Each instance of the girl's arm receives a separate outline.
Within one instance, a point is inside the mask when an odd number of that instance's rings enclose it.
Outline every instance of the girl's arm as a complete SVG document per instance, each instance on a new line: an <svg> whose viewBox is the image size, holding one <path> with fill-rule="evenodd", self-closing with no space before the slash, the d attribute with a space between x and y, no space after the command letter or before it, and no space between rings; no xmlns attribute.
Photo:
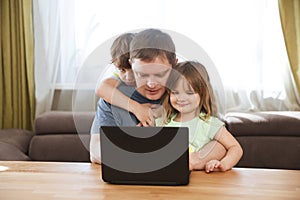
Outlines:
<svg viewBox="0 0 300 200"><path fill-rule="evenodd" d="M224 146L227 151L226 156L219 161L217 160L212 160L207 163L206 164L205 168L206 172L217 171L225 171L229 170L238 163L238 162L241 158L243 153L243 151L239 143L238 142L227 129L223 126L218 132L215 137L215 141L216 140Z"/></svg>
<svg viewBox="0 0 300 200"><path fill-rule="evenodd" d="M141 126L147 126L151 123L150 110L151 104L141 104L131 99L125 95L117 89L120 83L121 82L113 78L108 78L104 80L100 83L100 84L96 90L96 94L101 98L102 98L109 103L118 107L122 108L131 112L137 117L140 122Z"/></svg>

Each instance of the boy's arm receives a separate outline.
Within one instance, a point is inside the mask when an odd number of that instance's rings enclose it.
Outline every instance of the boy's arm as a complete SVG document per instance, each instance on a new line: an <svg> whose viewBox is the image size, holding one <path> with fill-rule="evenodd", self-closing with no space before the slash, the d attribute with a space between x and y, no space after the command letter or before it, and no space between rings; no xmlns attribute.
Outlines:
<svg viewBox="0 0 300 200"><path fill-rule="evenodd" d="M151 104L141 104L131 99L125 95L117 89L120 83L121 82L113 78L108 78L103 81L100 84L96 90L96 95L113 105L124 109L127 110L135 115L143 126L147 126L149 125L151 120L150 115L150 108Z"/></svg>
<svg viewBox="0 0 300 200"><path fill-rule="evenodd" d="M104 80L103 80L98 87L97 86L95 93L96 91L97 96L112 104L112 97L114 94L115 90L119 85L120 83L121 82L113 78L108 78Z"/></svg>

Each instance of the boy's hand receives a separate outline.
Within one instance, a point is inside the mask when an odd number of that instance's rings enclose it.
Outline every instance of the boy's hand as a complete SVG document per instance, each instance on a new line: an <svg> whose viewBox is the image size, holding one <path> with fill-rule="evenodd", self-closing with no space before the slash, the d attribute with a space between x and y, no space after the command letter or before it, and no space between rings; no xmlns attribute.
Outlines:
<svg viewBox="0 0 300 200"><path fill-rule="evenodd" d="M150 126L154 126L154 119L152 115L151 110L152 104L146 103L148 104L140 104L135 108L133 113L137 118L140 122L137 126L146 126L144 127Z"/></svg>
<svg viewBox="0 0 300 200"><path fill-rule="evenodd" d="M151 113L153 118L155 119L161 117L163 109L163 106L161 105L152 104L151 109Z"/></svg>

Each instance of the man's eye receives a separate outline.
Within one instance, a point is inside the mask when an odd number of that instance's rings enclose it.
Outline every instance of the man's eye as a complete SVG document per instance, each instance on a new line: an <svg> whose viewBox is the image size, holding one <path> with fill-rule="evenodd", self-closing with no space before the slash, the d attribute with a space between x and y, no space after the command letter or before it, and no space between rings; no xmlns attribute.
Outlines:
<svg viewBox="0 0 300 200"><path fill-rule="evenodd" d="M189 95L194 95L195 93L191 91L185 92Z"/></svg>
<svg viewBox="0 0 300 200"><path fill-rule="evenodd" d="M167 71L165 71L161 73L155 75L158 76L156 77L162 78L168 74L169 70Z"/></svg>
<svg viewBox="0 0 300 200"><path fill-rule="evenodd" d="M159 78L163 78L165 76L165 72L164 74L157 74L156 76Z"/></svg>
<svg viewBox="0 0 300 200"><path fill-rule="evenodd" d="M171 91L171 94L175 95L179 93L176 91Z"/></svg>
<svg viewBox="0 0 300 200"><path fill-rule="evenodd" d="M139 74L138 73L139 77L145 78L143 77L147 77L147 74Z"/></svg>
<svg viewBox="0 0 300 200"><path fill-rule="evenodd" d="M119 69L118 68L119 72L123 73L127 71L124 69Z"/></svg>

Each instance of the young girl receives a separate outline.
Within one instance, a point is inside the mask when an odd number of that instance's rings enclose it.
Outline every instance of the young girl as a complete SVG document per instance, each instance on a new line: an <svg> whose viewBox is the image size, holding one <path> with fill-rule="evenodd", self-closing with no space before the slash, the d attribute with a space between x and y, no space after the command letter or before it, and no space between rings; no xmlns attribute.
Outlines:
<svg viewBox="0 0 300 200"><path fill-rule="evenodd" d="M217 118L217 109L213 93L208 74L204 66L197 62L190 61L180 63L175 66L167 82L167 93L163 102L163 113L162 117L156 120L156 126L184 126L189 127L190 168L192 170L198 170L205 169L206 172L219 171L226 171L231 169L240 159L243 152L241 147L237 141L225 127L223 122ZM215 142L217 142L223 145L227 151L224 157L220 159L211 158L207 156L214 146Z"/></svg>

